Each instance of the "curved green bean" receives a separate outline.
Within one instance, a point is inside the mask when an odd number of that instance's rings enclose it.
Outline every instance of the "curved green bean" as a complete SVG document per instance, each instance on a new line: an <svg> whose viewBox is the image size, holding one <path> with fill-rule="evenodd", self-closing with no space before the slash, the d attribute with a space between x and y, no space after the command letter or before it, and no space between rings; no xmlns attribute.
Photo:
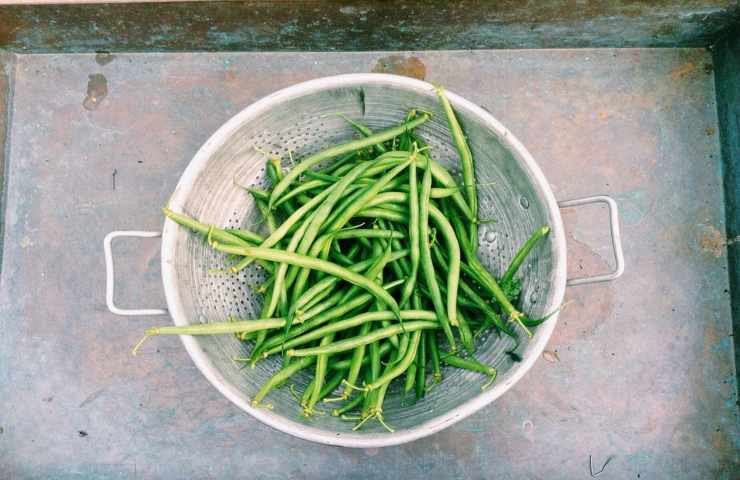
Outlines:
<svg viewBox="0 0 740 480"><path fill-rule="evenodd" d="M294 349L288 350L285 354L291 357L299 357L314 356L324 354L332 354L351 350L361 345L365 345L402 333L415 331L425 329L435 329L440 328L439 322L433 321L413 321L406 322L402 325L398 324L378 329L373 331L363 337L353 337L335 342L330 345L296 350Z"/></svg>

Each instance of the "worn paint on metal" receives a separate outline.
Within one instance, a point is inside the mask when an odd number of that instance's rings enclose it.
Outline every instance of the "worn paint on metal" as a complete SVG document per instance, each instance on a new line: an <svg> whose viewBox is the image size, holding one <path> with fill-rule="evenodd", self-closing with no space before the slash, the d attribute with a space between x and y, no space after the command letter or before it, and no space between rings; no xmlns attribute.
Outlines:
<svg viewBox="0 0 740 480"><path fill-rule="evenodd" d="M4 232L4 216L6 200L6 175L7 147L6 142L11 110L10 106L11 98L13 71L15 63L15 55L8 52L0 51L0 274L2 271L2 259Z"/></svg>
<svg viewBox="0 0 740 480"><path fill-rule="evenodd" d="M731 291L735 292L732 301L734 332L740 331L740 28L727 33L725 38L714 46L714 54L719 124L719 134L721 142L724 165L724 183L727 223L725 232L721 232L720 241L727 246L729 272ZM734 336L736 368L740 365L740 336Z"/></svg>
<svg viewBox="0 0 740 480"><path fill-rule="evenodd" d="M717 131L711 54L703 49L402 52L424 63L427 81L439 83L488 109L526 145L543 169L559 200L601 192L616 197L624 211L622 230L628 271L615 283L568 289L566 306L548 349L558 361L541 360L515 387L490 407L437 435L396 448L352 450L314 445L271 430L230 405L198 372L176 338L160 338L137 358L128 352L147 326L170 322L167 318L122 319L105 310L102 239L110 229L160 229L160 210L196 149L226 120L259 97L299 81L331 74L371 71L388 53L119 54L102 66L93 55L18 56L14 81L4 259L0 288L0 385L23 388L0 388L0 404L13 406L0 413L0 478L37 477L120 478L298 477L319 478L340 475L350 478L587 478L589 454L596 469L613 456L602 478L731 478L738 467L739 438L726 248L706 248L703 234L725 230L719 141ZM117 301L124 307L162 305L157 240L133 240L116 243ZM564 210L571 275L598 273L612 265L605 211L595 207ZM105 75L108 94L93 111L84 107L90 75ZM117 170L115 191L110 180Z"/></svg>
<svg viewBox="0 0 740 480"><path fill-rule="evenodd" d="M728 26L738 20L738 4L732 0L702 0L687 2L628 0L601 2L573 2L569 0L552 0L545 2L503 1L495 4L482 0L448 2L412 1L388 2L318 2L309 0L272 2L250 0L239 2L173 2L79 5L34 5L0 7L0 47L22 52L93 52L97 50L160 51L243 51L408 50L570 47L707 46Z"/></svg>

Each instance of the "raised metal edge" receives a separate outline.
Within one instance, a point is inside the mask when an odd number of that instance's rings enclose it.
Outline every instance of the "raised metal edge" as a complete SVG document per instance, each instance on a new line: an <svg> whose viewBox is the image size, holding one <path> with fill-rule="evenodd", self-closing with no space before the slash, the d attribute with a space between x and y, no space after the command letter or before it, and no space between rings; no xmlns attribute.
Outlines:
<svg viewBox="0 0 740 480"><path fill-rule="evenodd" d="M618 207L616 201L612 198L606 195L592 196L558 202L560 208L575 207L583 205L598 203L603 203L607 205L609 210L609 222L612 247L614 254L616 265L614 270L611 273L580 277L567 280L567 286L575 286L610 281L620 277L624 272L624 257L619 224L618 211Z"/></svg>
<svg viewBox="0 0 740 480"><path fill-rule="evenodd" d="M435 433L473 414L503 394L525 375L538 359L545 347L557 322L558 315L554 314L550 319L539 327L527 354L506 381L496 384L464 404L413 428L400 430L393 433L339 433L309 426L289 420L270 410L252 407L249 398L229 383L211 362L206 353L192 336L181 336L182 341L197 367L221 393L238 406L260 421L276 429L300 438L324 444L358 448L370 448L396 445L412 441ZM316 91L340 87L349 87L366 84L376 84L415 90L423 94L435 94L434 86L424 81L389 74L346 74L307 81L278 91L252 104L230 119L205 142L183 173L170 199L170 209L181 210L188 192L211 156L240 126L268 110L275 104ZM544 197L547 210L552 221L551 240L556 266L553 272L553 296L546 309L552 311L562 304L566 281L566 245L561 215L556 200L544 175L526 148L497 120L482 108L454 93L446 91L447 96L454 108L465 110L478 117L513 151L536 183ZM187 325L177 284L173 256L178 225L170 219L165 219L163 230L162 253L162 276L167 304L174 323L178 325Z"/></svg>
<svg viewBox="0 0 740 480"><path fill-rule="evenodd" d="M164 315L169 312L165 309L123 309L116 306L114 302L115 277L114 272L112 248L112 239L119 237L155 238L161 236L161 232L147 231L112 231L106 235L103 242L106 270L106 304L108 309L113 313L118 315L127 316Z"/></svg>

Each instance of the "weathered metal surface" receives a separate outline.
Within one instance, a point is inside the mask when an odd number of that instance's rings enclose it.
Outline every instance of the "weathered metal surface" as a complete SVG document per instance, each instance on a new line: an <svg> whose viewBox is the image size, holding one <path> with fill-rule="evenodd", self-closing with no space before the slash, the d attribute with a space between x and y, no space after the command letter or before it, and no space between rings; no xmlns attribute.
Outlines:
<svg viewBox="0 0 740 480"><path fill-rule="evenodd" d="M738 3L733 0L696 0L679 2L639 0L580 2L557 0L538 2L469 0L452 2L424 1L405 1L397 2L296 0L275 2L253 0L240 2L193 2L78 5L34 5L0 7L0 47L23 52L92 52L98 49L140 51L275 51L376 50L582 47L671 46L708 46L719 32L738 19Z"/></svg>
<svg viewBox="0 0 740 480"><path fill-rule="evenodd" d="M20 56L17 60L10 141L4 263L0 285L0 405L0 478L230 478L323 478L339 475L348 478L589 478L589 454L597 470L608 457L613 458L599 478L732 478L740 463L721 171L711 53L696 49L638 50L421 52L402 54L414 65L423 64L426 76L492 111L531 150L560 200L601 191L619 199L628 273L612 284L574 288L544 358L513 389L484 411L430 438L392 449L349 450L315 445L275 432L237 410L200 376L177 339L155 339L138 358L128 352L145 327L170 320L163 318L122 319L105 309L102 238L110 229L160 229L159 211L194 152L217 127L250 102L278 88L310 78L339 73L371 71L379 64L392 64L389 53L301 54L118 54L102 66L93 55ZM118 302L122 307L162 305L156 239L116 243ZM606 270L611 261L603 209L564 210L571 275ZM107 94L91 110L82 105L103 82L94 75L104 76Z"/></svg>
<svg viewBox="0 0 740 480"><path fill-rule="evenodd" d="M720 135L724 165L724 185L727 222L726 229L726 242L728 246L728 266L731 291L736 293L732 299L733 322L734 332L740 331L740 28L728 33L725 39L715 45L714 56ZM736 369L740 362L740 336L734 336Z"/></svg>
<svg viewBox="0 0 740 480"><path fill-rule="evenodd" d="M6 191L5 180L6 148L7 128L10 117L10 101L12 73L14 65L15 55L6 52L0 51L0 273L2 270L2 254L4 223L4 219Z"/></svg>

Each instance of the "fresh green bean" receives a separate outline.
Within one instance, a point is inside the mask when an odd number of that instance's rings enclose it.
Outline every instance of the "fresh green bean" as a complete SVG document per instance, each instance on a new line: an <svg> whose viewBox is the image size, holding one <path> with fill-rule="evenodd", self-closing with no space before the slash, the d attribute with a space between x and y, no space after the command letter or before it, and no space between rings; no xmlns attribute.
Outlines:
<svg viewBox="0 0 740 480"><path fill-rule="evenodd" d="M500 285L506 285L510 283L523 262L537 243L548 235L550 231L549 226L545 225L536 230L525 242L516 254L503 276L501 278Z"/></svg>
<svg viewBox="0 0 740 480"><path fill-rule="evenodd" d="M354 121L345 115L340 113L341 114L337 114L346 121L356 130L364 136L367 137L371 136L373 133L371 129L364 125L360 123ZM386 150L382 143L378 143L372 147L380 154L386 153ZM407 117L406 122L412 120L412 118Z"/></svg>
<svg viewBox="0 0 740 480"><path fill-rule="evenodd" d="M441 104L446 114L450 130L461 161L464 185L466 196L467 204L470 208L474 220L477 219L478 211L478 204L475 173L475 167L473 157L461 127L453 109L442 88L437 86L437 93ZM478 240L478 228L477 221L471 221L468 230L471 244L475 250L477 250Z"/></svg>
<svg viewBox="0 0 740 480"><path fill-rule="evenodd" d="M396 335L400 333L409 332L425 329L435 329L440 328L439 322L435 321L413 321L402 324L395 325L378 329L362 337L354 337L338 341L330 345L311 348L287 350L286 354L291 357L302 357L333 353L337 353L353 349L361 345L366 345L376 341Z"/></svg>
<svg viewBox="0 0 740 480"><path fill-rule="evenodd" d="M419 209L419 230L420 264L426 283L428 289L432 295L431 299L440 324L444 332L453 351L456 350L455 340L451 330L449 320L439 289L435 276L430 247L428 242L429 236L429 221L430 203L429 194L431 187L432 178L430 168L423 174L422 187L420 192Z"/></svg>
<svg viewBox="0 0 740 480"><path fill-rule="evenodd" d="M272 190L268 206L270 210L289 187L291 183L297 179L302 173L323 161L351 152L386 141L396 136L404 131L413 129L425 122L430 118L428 114L423 114L410 121L396 127L390 128L367 137L351 141L347 143L329 148L318 153L310 156L294 166Z"/></svg>
<svg viewBox="0 0 740 480"><path fill-rule="evenodd" d="M414 361L421 339L421 330L417 330L412 335L409 343L409 347L400 362L399 362L390 369L384 372L382 376L370 384L366 385L364 389L370 391L380 387L386 383L390 383L395 378L406 372Z"/></svg>
<svg viewBox="0 0 740 480"><path fill-rule="evenodd" d="M423 398L426 392L426 349L425 332L422 332L417 353L417 374L415 392L415 396L417 400Z"/></svg>
<svg viewBox="0 0 740 480"><path fill-rule="evenodd" d="M301 236L296 252L300 254L307 254L317 236L321 227L335 205L344 193L346 189L357 177L367 169L370 164L369 162L364 162L354 167L350 172L332 187L332 192L321 204L313 216L306 230ZM300 269L298 280L293 284L292 295L293 303L301 295L308 277L309 270L305 269ZM320 247L324 244L317 242Z"/></svg>
<svg viewBox="0 0 740 480"><path fill-rule="evenodd" d="M324 383L327 370L329 355L327 354L322 354L317 356L316 365L316 372L314 378L314 385L308 402L304 410L304 414L311 415L316 404L321 398L321 393ZM331 344L334 338L334 334L332 333L321 339L320 346L326 346Z"/></svg>
<svg viewBox="0 0 740 480"><path fill-rule="evenodd" d="M428 343L428 349L431 362L433 375L432 377L434 383L439 383L442 379L440 364L440 358L436 334L433 332L429 332L426 336Z"/></svg>
<svg viewBox="0 0 740 480"><path fill-rule="evenodd" d="M484 364L472 358L469 359L463 358L453 354L447 354L442 357L442 362L454 367L488 375L491 380L482 386L484 390L494 382L497 375L497 370L493 367Z"/></svg>
<svg viewBox="0 0 740 480"><path fill-rule="evenodd" d="M366 278L334 263L306 256L274 249L259 247L239 247L219 244L214 241L213 247L224 252L271 261L289 264L320 271L334 276L365 289L372 293L379 300L389 307L396 317L400 319L400 310L394 298L379 286Z"/></svg>
<svg viewBox="0 0 740 480"><path fill-rule="evenodd" d="M251 403L253 407L263 406L267 408L272 408L271 404L262 405L262 401L269 392L278 385L284 383L286 380L299 371L310 366L315 361L315 357L306 357L292 363L275 374L263 385L257 394L256 394Z"/></svg>
<svg viewBox="0 0 740 480"><path fill-rule="evenodd" d="M263 356L268 356L280 352L281 350L296 347L324 337L328 335L376 321L391 320L396 317L389 311L376 311L374 312L366 312L354 317L334 322L287 341L281 345L265 352ZM405 310L400 313L404 320L436 320L436 316L434 312L422 310Z"/></svg>

